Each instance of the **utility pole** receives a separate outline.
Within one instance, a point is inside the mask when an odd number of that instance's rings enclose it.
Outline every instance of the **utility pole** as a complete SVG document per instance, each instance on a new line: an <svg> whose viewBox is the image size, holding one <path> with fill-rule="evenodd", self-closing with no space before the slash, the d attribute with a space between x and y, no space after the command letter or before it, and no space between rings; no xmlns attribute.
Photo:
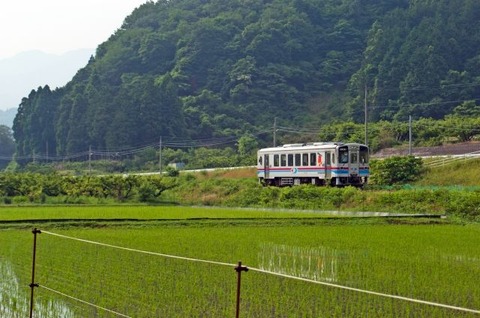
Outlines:
<svg viewBox="0 0 480 318"><path fill-rule="evenodd" d="M160 136L159 143L159 171L161 175L162 173L162 136Z"/></svg>
<svg viewBox="0 0 480 318"><path fill-rule="evenodd" d="M410 114L409 117L409 155L412 155L412 118Z"/></svg>
<svg viewBox="0 0 480 318"><path fill-rule="evenodd" d="M276 147L276 134L277 128L276 130L277 123L277 119L278 118L274 117L273 133L273 146Z"/></svg>
<svg viewBox="0 0 480 318"><path fill-rule="evenodd" d="M368 146L368 116L367 97L367 93L368 93L367 89L367 85L365 82L364 91L364 113L365 119L364 117L365 129L365 140L364 144Z"/></svg>
<svg viewBox="0 0 480 318"><path fill-rule="evenodd" d="M89 147L89 175L91 175L91 159L92 155L91 144Z"/></svg>

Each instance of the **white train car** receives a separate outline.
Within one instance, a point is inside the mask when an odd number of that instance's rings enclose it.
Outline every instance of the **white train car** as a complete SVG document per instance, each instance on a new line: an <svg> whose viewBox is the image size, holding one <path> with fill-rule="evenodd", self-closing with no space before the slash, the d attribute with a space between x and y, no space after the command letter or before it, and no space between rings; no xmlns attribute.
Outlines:
<svg viewBox="0 0 480 318"><path fill-rule="evenodd" d="M357 143L315 142L306 144L287 144L282 146L269 148L260 149L257 154L257 176L260 183L266 185L281 186L305 184L341 186L346 186L350 185L354 186L361 187L367 184L369 176L369 150L366 145Z"/></svg>

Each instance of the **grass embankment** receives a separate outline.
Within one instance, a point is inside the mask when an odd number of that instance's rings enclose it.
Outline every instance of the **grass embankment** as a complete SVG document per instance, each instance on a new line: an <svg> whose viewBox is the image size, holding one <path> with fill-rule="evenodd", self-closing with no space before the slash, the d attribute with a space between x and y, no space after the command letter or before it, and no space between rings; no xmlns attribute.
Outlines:
<svg viewBox="0 0 480 318"><path fill-rule="evenodd" d="M429 168L423 178L415 184L402 186L384 187L370 185L364 190L349 187L345 188L319 187L308 185L289 187L263 187L256 181L254 168L192 173L188 172L183 173L177 178L164 178L168 182L177 185L161 193L160 197L154 196L146 196L143 177L138 176L133 180L137 187L133 187L128 196L116 196L109 192L93 191L100 187L109 185L107 180L86 179L83 192L70 191L54 196L49 196L51 189L31 198L26 196L3 197L4 206L26 205L24 204L89 205L141 204L145 205L172 204L187 206L204 206L283 209L352 212L384 212L404 214L430 214L456 216L472 221L478 220L480 213L480 191L472 185L480 164L475 159L468 162L453 164L452 167ZM155 185L149 184L148 190L155 191ZM466 167L474 169L471 174ZM113 180L118 182L119 188L122 180ZM27 179L22 182L36 181ZM450 184L444 181L450 179ZM101 212L96 216L105 214ZM451 172L443 174L447 170ZM56 180L61 183L62 179Z"/></svg>
<svg viewBox="0 0 480 318"><path fill-rule="evenodd" d="M480 174L480 160L472 159L435 168L428 168L420 180L413 184L404 186L380 187L373 185L364 190L352 188L340 188L301 186L280 188L272 187L263 187L257 184L255 177L255 169L226 170L213 172L192 174L176 188L165 192L164 199L186 205L196 204L216 206L258 207L317 210L385 212L415 214L445 214L471 220L478 220L480 213L480 192L477 187Z"/></svg>
<svg viewBox="0 0 480 318"><path fill-rule="evenodd" d="M437 164L435 167L429 168L427 170L420 180L415 183L416 185L427 186L459 187L476 187L480 188L480 159L460 159L454 162L445 161L445 165L437 160Z"/></svg>
<svg viewBox="0 0 480 318"><path fill-rule="evenodd" d="M285 209L321 210L328 211L385 212L403 214L435 214L440 215L447 214L452 215L467 216L471 219L475 219L477 213L474 204L480 201L480 196L478 192L457 191L441 189L426 189L418 188L399 189L395 188L389 189L362 190L354 188L341 188L305 186L300 186L280 188L274 187L263 187L257 184L252 178L244 179L228 179L216 178L201 180L193 178L186 182L182 182L180 186L164 193L164 199L186 205L198 204L212 206L245 207Z"/></svg>

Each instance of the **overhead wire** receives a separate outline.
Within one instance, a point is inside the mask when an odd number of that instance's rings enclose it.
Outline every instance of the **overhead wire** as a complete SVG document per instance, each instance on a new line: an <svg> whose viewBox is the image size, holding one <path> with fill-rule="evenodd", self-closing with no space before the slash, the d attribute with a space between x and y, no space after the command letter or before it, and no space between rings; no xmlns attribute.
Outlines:
<svg viewBox="0 0 480 318"><path fill-rule="evenodd" d="M0 156L0 160L9 161L13 159L22 160L61 161L68 161L80 158L88 158L91 156L95 158L102 157L113 159L117 158L126 157L140 153L150 148L156 149L160 146L159 142L150 142L142 145L127 147L122 147L114 149L91 149L84 151L66 155L51 155L44 153L36 153L31 155L17 156ZM177 148L189 148L212 147L238 142L239 136L224 136L226 137L209 138L193 140L189 139L166 138L161 144L162 147ZM339 133L335 128L335 124L330 124L318 129L312 129L295 127L281 126L276 126L274 130L283 132L317 136L322 133ZM443 129L447 129L451 131L461 131L466 129L475 132L480 132L480 127L476 125L463 125L460 127L448 127L441 123L436 128ZM357 123L358 127L349 127L342 129L341 133L351 133L358 132L362 125ZM264 129L250 135L255 136L259 136L267 133L271 133L273 129ZM407 124L404 122L398 122L401 124Z"/></svg>
<svg viewBox="0 0 480 318"><path fill-rule="evenodd" d="M460 103L472 101L476 101L474 102L480 101L480 98L470 98L472 99L457 100L439 101L435 102L431 101L432 102L426 102L410 104L387 105L372 104L368 105L367 105L369 109L378 109L399 108L407 107L426 106L431 106L444 105Z"/></svg>
<svg viewBox="0 0 480 318"><path fill-rule="evenodd" d="M142 152L150 148L168 147L171 148L191 148L212 147L236 143L241 137L233 135L232 136L198 139L194 140L190 139L164 138L160 144L160 140L154 143L150 142L141 145L129 147L124 147L108 149L91 149L84 151L66 155L49 155L45 153L36 153L31 155L15 156L0 156L0 160L6 160L10 161L14 158L17 160L26 160L57 161L68 161L84 157L85 158L92 158L104 157L112 159L131 156ZM269 132L270 130L260 130L257 132L249 134L256 137Z"/></svg>
<svg viewBox="0 0 480 318"><path fill-rule="evenodd" d="M224 145L237 142L239 137L237 136L227 136L223 137L209 138L195 140L187 139L170 138L166 137L162 142L158 141L152 141L136 146L122 147L111 149L98 148L65 155L50 155L46 153L36 153L31 155L15 156L15 159L20 160L64 161L68 161L81 158L100 157L106 157L112 159L134 155L142 152L149 148L157 148L161 146L165 147L181 149L189 148L212 147ZM368 105L368 108L372 110L407 107L426 106L428 107L456 103L471 101L480 101L480 98L460 100L430 102L402 105L377 105L379 104ZM290 133L309 135L318 135L321 133L328 133L331 125L320 129L312 129L293 127L277 126L275 130ZM272 129L264 129L250 135L257 136L267 133L271 133ZM13 157L5 156L0 156L0 161L10 161ZM357 131L356 127L341 130L346 133ZM448 128L451 130L461 131L470 127L464 127L458 128ZM476 126L470 128L476 131L480 130ZM457 84L451 84L451 86L456 86L460 87L463 85ZM423 87L417 87L414 89L420 89ZM477 84L471 84L472 86Z"/></svg>

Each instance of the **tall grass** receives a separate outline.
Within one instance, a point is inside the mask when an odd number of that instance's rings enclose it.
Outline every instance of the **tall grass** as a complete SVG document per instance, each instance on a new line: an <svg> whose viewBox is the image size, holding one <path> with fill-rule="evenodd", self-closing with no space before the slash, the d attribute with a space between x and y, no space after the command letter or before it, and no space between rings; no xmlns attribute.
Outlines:
<svg viewBox="0 0 480 318"><path fill-rule="evenodd" d="M420 180L415 183L416 185L429 186L448 186L446 187L459 186L467 187L474 186L479 186L480 174L480 159L471 159L467 160L458 161L439 166L428 168Z"/></svg>

